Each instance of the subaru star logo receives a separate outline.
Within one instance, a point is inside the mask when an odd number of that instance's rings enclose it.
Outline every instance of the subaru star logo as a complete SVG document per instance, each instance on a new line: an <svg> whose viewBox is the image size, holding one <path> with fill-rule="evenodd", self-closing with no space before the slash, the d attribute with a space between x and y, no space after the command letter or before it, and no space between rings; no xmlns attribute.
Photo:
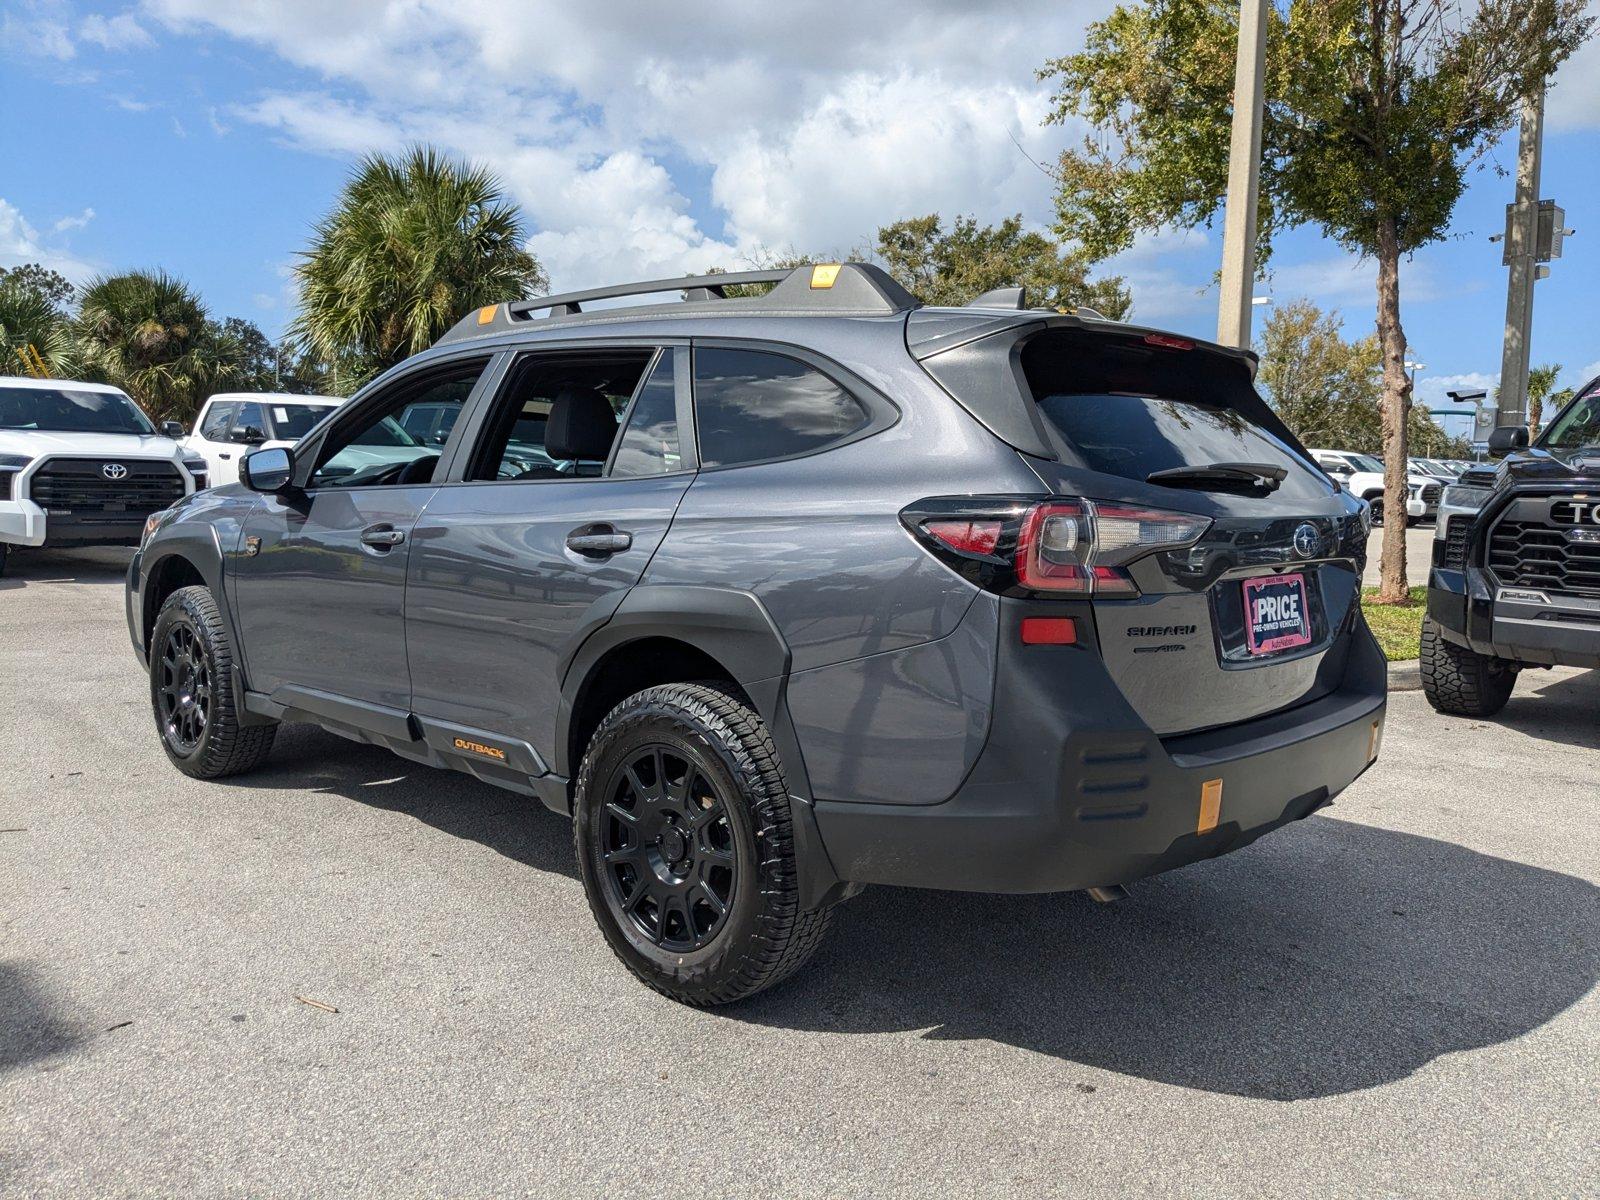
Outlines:
<svg viewBox="0 0 1600 1200"><path fill-rule="evenodd" d="M1301 523L1294 531L1292 539L1293 548L1299 557L1309 559L1319 551L1321 539L1319 533L1315 526L1309 523Z"/></svg>
<svg viewBox="0 0 1600 1200"><path fill-rule="evenodd" d="M128 469L124 464L108 462L101 467L102 473L108 480L119 480L125 478L128 473Z"/></svg>

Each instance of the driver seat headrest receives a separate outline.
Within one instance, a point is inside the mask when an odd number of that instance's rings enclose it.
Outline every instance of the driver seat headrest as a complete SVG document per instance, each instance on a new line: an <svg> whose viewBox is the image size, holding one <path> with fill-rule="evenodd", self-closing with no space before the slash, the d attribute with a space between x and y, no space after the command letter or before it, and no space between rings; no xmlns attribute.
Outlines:
<svg viewBox="0 0 1600 1200"><path fill-rule="evenodd" d="M609 399L596 388L562 388L553 400L546 427L546 453L557 459L602 461L607 458L617 431L617 419Z"/></svg>

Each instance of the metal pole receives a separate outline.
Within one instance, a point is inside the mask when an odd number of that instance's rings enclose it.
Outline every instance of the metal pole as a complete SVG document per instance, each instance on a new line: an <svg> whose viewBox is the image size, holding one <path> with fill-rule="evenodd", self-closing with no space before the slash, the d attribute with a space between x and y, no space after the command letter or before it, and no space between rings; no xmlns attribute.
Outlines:
<svg viewBox="0 0 1600 1200"><path fill-rule="evenodd" d="M1217 342L1246 349L1250 344L1263 114L1263 86L1268 0L1241 0L1227 189Z"/></svg>
<svg viewBox="0 0 1600 1200"><path fill-rule="evenodd" d="M1517 178L1513 214L1507 229L1509 274L1501 376L1497 405L1496 427L1525 424L1538 230L1538 201L1541 163L1544 90L1542 86L1523 103L1519 144Z"/></svg>

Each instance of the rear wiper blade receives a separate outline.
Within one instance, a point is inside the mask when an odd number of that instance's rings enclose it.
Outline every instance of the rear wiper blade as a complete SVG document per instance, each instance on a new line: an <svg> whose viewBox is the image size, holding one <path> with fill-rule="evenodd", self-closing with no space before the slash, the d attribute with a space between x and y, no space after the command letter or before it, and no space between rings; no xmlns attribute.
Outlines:
<svg viewBox="0 0 1600 1200"><path fill-rule="evenodd" d="M1264 492L1275 491L1287 475L1287 469L1273 464L1237 462L1225 462L1198 466L1171 468L1150 473L1146 478L1147 482L1171 486L1240 485L1253 487Z"/></svg>

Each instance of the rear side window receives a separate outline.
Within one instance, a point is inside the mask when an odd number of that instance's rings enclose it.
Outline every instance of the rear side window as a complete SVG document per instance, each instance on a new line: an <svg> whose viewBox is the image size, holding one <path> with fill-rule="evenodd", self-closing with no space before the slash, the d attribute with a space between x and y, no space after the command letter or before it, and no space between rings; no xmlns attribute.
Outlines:
<svg viewBox="0 0 1600 1200"><path fill-rule="evenodd" d="M700 459L705 467L726 466L794 456L816 451L860 431L871 419L862 404L833 380L799 360L768 352L703 346L694 351L694 388Z"/></svg>
<svg viewBox="0 0 1600 1200"><path fill-rule="evenodd" d="M1136 339L1095 337L1063 332L1041 334L1023 349L1023 372L1041 414L1088 469L1143 482L1156 472L1229 463L1265 464L1287 470L1277 495L1310 500L1329 495L1329 485L1290 446L1250 417L1265 406L1244 381L1228 379L1228 370L1206 351L1146 346Z"/></svg>

